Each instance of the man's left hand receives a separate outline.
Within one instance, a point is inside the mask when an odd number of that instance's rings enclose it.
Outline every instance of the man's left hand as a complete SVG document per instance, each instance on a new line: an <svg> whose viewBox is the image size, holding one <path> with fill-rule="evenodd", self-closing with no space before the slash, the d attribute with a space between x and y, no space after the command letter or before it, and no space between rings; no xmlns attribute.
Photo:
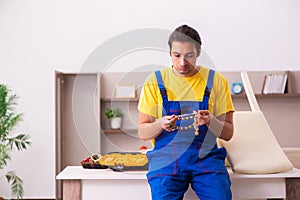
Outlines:
<svg viewBox="0 0 300 200"><path fill-rule="evenodd" d="M207 110L198 110L198 121L199 125L207 124L206 125L208 126L211 120L212 116L212 114Z"/></svg>

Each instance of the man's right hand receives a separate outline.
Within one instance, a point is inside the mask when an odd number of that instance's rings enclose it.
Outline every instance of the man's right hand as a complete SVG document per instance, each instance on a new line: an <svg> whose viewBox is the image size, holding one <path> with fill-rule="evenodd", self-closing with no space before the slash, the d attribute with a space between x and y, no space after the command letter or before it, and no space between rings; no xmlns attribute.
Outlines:
<svg viewBox="0 0 300 200"><path fill-rule="evenodd" d="M161 121L161 125L163 129L169 132L171 132L174 127L176 126L176 122L178 118L176 115L171 115L169 116L165 116L160 119Z"/></svg>

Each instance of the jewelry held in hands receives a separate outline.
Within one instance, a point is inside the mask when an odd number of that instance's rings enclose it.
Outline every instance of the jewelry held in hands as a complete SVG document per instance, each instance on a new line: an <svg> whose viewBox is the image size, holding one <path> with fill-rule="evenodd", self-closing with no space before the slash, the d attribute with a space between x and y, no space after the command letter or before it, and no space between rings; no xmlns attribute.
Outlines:
<svg viewBox="0 0 300 200"><path fill-rule="evenodd" d="M185 130L193 128L195 129L195 135L198 135L199 133L199 129L198 116L196 111L193 111L193 113L180 115L176 116L179 117L176 119L181 120L195 119L193 120L195 121L191 124L187 126L182 127L176 126L172 129L172 131L179 130ZM172 126L172 123L170 122L168 123L169 127L173 127ZM170 125L171 123L171 126Z"/></svg>

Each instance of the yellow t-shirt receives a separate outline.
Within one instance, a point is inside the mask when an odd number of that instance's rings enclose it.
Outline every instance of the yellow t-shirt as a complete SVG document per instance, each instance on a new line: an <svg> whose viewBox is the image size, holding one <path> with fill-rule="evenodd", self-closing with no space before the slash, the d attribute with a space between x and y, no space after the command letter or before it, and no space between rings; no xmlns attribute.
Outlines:
<svg viewBox="0 0 300 200"><path fill-rule="evenodd" d="M168 100L173 101L202 101L204 92L206 85L209 73L209 69L201 66L198 73L191 77L182 77L176 76L172 70L172 67L164 68L166 69L161 70L161 74L164 85L167 91ZM215 72L213 84L209 100L209 111L215 116L219 116L226 113L230 111L234 111L229 87L228 82L224 76L217 72ZM143 113L147 114L156 118L162 118L162 99L155 74L156 73L151 73L146 80L142 89L138 106L138 110Z"/></svg>

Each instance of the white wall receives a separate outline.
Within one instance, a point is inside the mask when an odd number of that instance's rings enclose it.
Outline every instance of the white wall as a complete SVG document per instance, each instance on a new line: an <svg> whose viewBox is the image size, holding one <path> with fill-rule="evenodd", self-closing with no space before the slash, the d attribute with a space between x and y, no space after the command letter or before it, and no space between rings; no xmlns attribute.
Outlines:
<svg viewBox="0 0 300 200"><path fill-rule="evenodd" d="M25 181L25 198L55 198L55 158L54 89L54 70L67 71L78 71L93 50L112 37L124 32L144 28L159 28L173 30L178 24L187 23L196 28L201 34L203 41L203 48L215 64L217 69L222 71L239 70L286 70L300 70L300 62L299 55L300 49L300 2L296 0L243 0L214 0L184 1L180 0L166 1L155 0L149 1L133 0L129 1L67 0L0 0L0 82L6 84L16 93L20 96L18 111L24 113L24 120L20 124L16 131L30 134L32 145L28 150L14 154L8 166L1 172L0 177L6 170L14 170ZM0 180L0 196L10 197L10 190L4 178ZM146 56L133 57L141 63ZM129 70L130 66L124 65L120 71ZM167 65L169 61L165 59L162 64Z"/></svg>

